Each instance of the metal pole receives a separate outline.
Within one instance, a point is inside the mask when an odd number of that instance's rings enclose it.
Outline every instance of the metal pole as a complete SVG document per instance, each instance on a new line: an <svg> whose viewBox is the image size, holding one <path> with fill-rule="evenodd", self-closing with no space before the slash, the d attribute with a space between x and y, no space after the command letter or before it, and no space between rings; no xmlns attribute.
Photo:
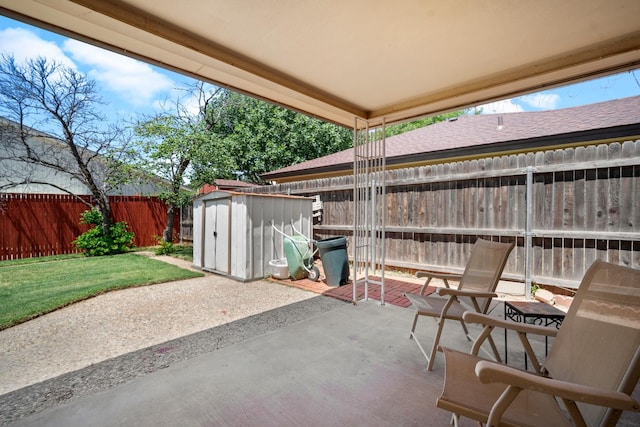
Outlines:
<svg viewBox="0 0 640 427"><path fill-rule="evenodd" d="M380 250L381 260L381 305L385 304L384 294L385 296L385 270L386 262L385 258L386 236L385 230L386 226L386 119L383 118L382 126L381 147L381 172L380 170L381 178L381 194L382 202L381 211L380 237L379 237L381 246Z"/></svg>
<svg viewBox="0 0 640 427"><path fill-rule="evenodd" d="M365 153L363 162L364 166L363 187L363 200L365 201L363 209L363 213L365 216L362 226L364 245L366 253L363 257L364 263L364 278L363 282L364 290L364 300L368 301L368 293L369 271L371 252L371 237L368 231L369 222L372 220L368 209L368 205L371 201L369 189L369 185L371 150L369 124L367 120L365 127L365 131L363 139L363 152Z"/></svg>
<svg viewBox="0 0 640 427"><path fill-rule="evenodd" d="M353 244L353 279L352 277L353 294L352 301L356 303L357 295L356 285L357 279L357 273L359 257L359 236L358 232L359 214L359 197L358 192L359 190L358 185L359 181L358 176L359 176L358 153L358 130L357 132L358 121L357 117L354 117L353 139L354 155L354 175L353 179L354 183L354 206L353 229L352 246Z"/></svg>
<svg viewBox="0 0 640 427"><path fill-rule="evenodd" d="M376 220L376 183L375 179L372 179L370 187L370 196L371 200L370 207L371 222L369 225L368 231L371 237L370 240L370 248L369 261L368 265L375 266L376 262L376 238L375 234ZM367 276L365 291L365 300L368 300L369 274ZM372 273L375 274L375 267Z"/></svg>

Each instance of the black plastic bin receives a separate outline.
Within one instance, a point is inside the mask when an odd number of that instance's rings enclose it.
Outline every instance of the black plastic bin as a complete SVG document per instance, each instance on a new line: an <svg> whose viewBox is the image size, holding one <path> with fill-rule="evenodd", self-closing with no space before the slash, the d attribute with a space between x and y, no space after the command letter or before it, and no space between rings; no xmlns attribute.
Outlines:
<svg viewBox="0 0 640 427"><path fill-rule="evenodd" d="M332 286L340 286L347 283L349 276L349 270L347 250L347 241L346 237L331 237L333 238L322 239L315 242L317 246L326 278L327 285Z"/></svg>

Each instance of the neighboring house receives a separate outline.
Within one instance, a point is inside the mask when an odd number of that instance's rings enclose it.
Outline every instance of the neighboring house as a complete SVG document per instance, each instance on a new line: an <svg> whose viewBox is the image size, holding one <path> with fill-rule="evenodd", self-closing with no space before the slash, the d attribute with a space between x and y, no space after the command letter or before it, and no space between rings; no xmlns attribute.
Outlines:
<svg viewBox="0 0 640 427"><path fill-rule="evenodd" d="M596 144L626 138L637 138L640 133L640 96L606 102L550 111L475 115L464 116L390 137L386 139L386 169L395 169L520 153ZM281 183L348 175L353 173L353 149L348 149L340 152L260 175L266 181Z"/></svg>
<svg viewBox="0 0 640 427"><path fill-rule="evenodd" d="M19 124L4 118L0 118L0 192L7 193L36 194L63 194L86 195L92 194L78 178L78 166L66 147L65 143L52 136L34 129L29 129L30 136L28 140L29 149L34 150L45 162L50 161L63 166L67 172L61 172L45 165L41 165L19 160L25 153L26 147L20 142L19 133ZM141 176L137 181L109 189L109 185L101 181L106 176L106 165L99 156L91 162L93 175L98 181L98 185L103 185L108 189L107 194L121 196L154 195L161 191L160 183L161 179L155 176L147 174ZM86 155L95 156L95 153L86 152Z"/></svg>

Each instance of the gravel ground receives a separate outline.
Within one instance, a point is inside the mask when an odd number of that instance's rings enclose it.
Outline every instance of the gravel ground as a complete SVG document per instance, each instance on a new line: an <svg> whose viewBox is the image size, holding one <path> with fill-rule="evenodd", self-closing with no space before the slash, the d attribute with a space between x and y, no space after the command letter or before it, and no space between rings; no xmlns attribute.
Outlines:
<svg viewBox="0 0 640 427"><path fill-rule="evenodd" d="M197 355L206 353L332 309L345 303L306 291L267 281L242 283L208 273L205 277L112 292L78 303L0 332L0 424L5 424L35 412L106 389ZM191 264L167 257L158 258L189 268Z"/></svg>

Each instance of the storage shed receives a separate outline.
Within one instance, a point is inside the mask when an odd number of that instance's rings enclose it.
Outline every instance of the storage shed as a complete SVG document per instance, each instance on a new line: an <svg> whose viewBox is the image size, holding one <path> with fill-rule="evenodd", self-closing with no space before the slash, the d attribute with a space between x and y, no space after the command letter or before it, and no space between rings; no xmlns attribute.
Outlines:
<svg viewBox="0 0 640 427"><path fill-rule="evenodd" d="M196 198L193 205L193 266L200 269L226 275L238 280L247 281L264 278L270 274L269 261L284 257L282 235L273 232L272 224L289 236L293 234L292 225L307 237L312 236L312 206L314 199L295 196L254 194L224 191L215 191Z"/></svg>

